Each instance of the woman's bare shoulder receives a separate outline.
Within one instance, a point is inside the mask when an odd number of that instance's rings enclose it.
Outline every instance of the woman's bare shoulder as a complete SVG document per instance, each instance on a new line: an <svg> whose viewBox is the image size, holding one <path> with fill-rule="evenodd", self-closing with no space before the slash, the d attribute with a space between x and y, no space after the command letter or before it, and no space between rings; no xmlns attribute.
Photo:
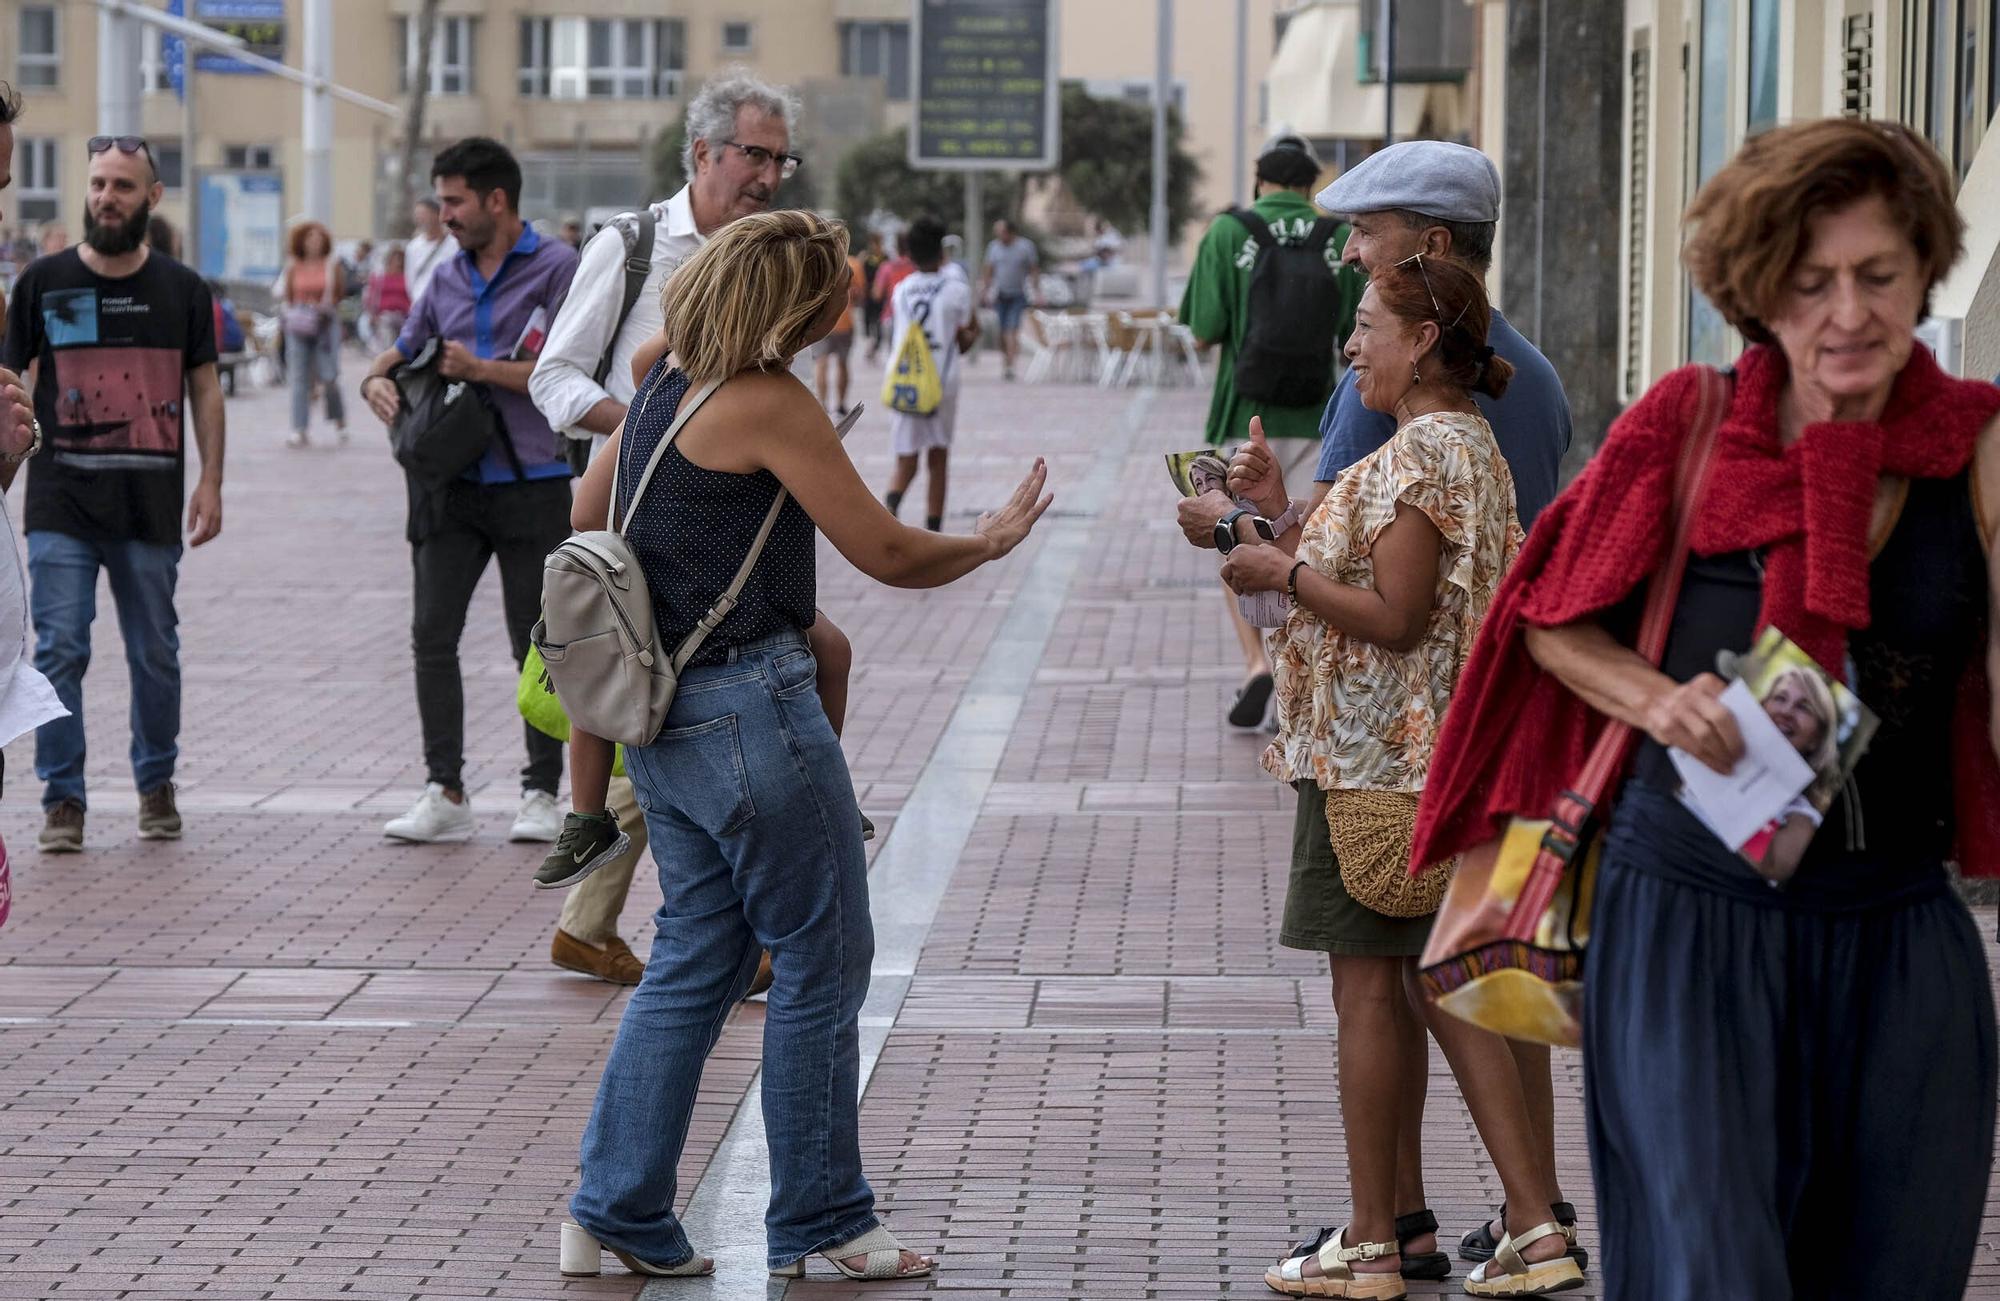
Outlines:
<svg viewBox="0 0 2000 1301"><path fill-rule="evenodd" d="M2000 534L2000 413L1996 415L1982 430L1976 445L1973 470L1973 494L1981 534L1990 554Z"/></svg>

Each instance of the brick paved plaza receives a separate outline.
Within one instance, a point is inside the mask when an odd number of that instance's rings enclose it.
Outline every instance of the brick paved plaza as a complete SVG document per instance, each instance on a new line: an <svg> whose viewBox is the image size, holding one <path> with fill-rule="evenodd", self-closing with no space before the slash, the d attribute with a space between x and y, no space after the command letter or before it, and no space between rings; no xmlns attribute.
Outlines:
<svg viewBox="0 0 2000 1301"><path fill-rule="evenodd" d="M439 1298L639 1295L637 1277L560 1280L554 1254L579 1136L623 1001L615 988L554 970L545 958L560 899L528 888L538 849L504 843L522 758L496 580L489 576L467 631L469 782L482 833L464 847L395 847L379 831L422 785L408 646L409 598L402 481L365 412L349 448L285 451L282 393L233 400L225 534L181 569L185 678L181 844L139 844L126 760L125 677L109 599L102 600L88 704L93 800L85 855L40 858L30 743L6 752L16 897L0 960L0 1298ZM882 952L864 1026L863 1135L873 1182L897 1232L944 1262L934 1281L856 1287L818 1266L794 1297L1262 1297L1262 1268L1302 1232L1342 1213L1346 1183L1325 962L1275 945L1292 820L1283 791L1256 768L1262 737L1232 732L1221 718L1239 671L1208 558L1183 544L1158 453L1198 442L1206 392L1002 387L988 356L967 377L948 528L965 530L1039 452L1049 457L1057 507L1017 555L941 592L876 588L824 549L820 604L854 639L857 668L846 743L862 805L880 826L872 877ZM682 1176L695 1242L723 1264L716 1280L653 1283L648 1297L775 1297L761 1267L761 1129L753 1094L762 1007L737 1011L711 1064ZM1500 1199L1443 1062L1435 1061L1426 1130L1431 1199L1452 1241ZM1584 1242L1595 1248L1574 1055L1559 1057L1565 1193L1585 1207ZM849 441L870 482L887 477L886 423L873 412ZM1991 1205L1972 1296L2000 1298L2000 1210ZM643 869L622 931L644 953L657 894Z"/></svg>

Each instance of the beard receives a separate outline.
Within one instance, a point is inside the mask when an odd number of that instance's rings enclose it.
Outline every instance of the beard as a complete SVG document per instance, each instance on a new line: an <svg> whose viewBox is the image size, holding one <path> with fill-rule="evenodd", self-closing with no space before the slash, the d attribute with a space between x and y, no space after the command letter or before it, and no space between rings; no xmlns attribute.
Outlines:
<svg viewBox="0 0 2000 1301"><path fill-rule="evenodd" d="M133 253L145 242L150 220L150 203L143 201L132 216L116 225L101 224L86 205L84 219L84 242L95 251L106 257L117 257Z"/></svg>

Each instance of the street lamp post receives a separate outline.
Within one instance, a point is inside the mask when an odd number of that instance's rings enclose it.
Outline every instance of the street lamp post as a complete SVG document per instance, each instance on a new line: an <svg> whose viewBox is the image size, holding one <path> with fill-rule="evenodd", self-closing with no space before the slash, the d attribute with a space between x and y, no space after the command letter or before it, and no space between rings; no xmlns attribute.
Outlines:
<svg viewBox="0 0 2000 1301"><path fill-rule="evenodd" d="M1153 301L1163 312L1167 307L1167 256L1169 240L1167 194L1168 136L1168 100L1171 84L1173 0L1157 0L1157 35L1153 106L1151 201L1149 236L1151 247L1151 276Z"/></svg>

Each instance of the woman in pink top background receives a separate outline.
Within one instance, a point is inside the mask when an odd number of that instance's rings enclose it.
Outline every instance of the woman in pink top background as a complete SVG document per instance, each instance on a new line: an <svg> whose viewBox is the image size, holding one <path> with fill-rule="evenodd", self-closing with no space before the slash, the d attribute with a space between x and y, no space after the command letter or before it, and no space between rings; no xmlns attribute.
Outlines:
<svg viewBox="0 0 2000 1301"><path fill-rule="evenodd" d="M293 434L286 445L297 448L310 446L307 434L314 384L324 389L327 418L334 424L339 443L347 442L343 404L338 383L339 323L335 309L345 290L341 268L333 255L331 232L320 222L306 221L294 226L289 239L290 256L280 277L279 295L284 305L285 360L290 387Z"/></svg>

